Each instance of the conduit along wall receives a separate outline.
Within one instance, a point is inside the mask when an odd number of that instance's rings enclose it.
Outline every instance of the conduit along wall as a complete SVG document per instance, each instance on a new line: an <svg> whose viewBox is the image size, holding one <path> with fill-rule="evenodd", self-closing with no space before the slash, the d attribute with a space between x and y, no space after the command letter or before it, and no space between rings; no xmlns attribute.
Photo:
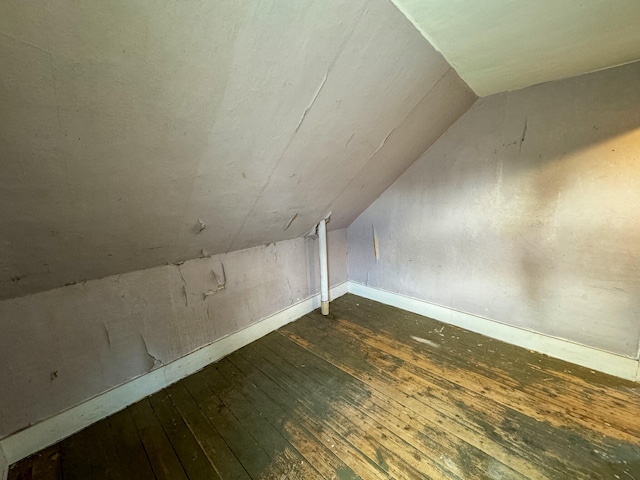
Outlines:
<svg viewBox="0 0 640 480"><path fill-rule="evenodd" d="M320 289L318 251L318 239L298 238L254 248L103 278L0 302L0 317L3 331L0 340L0 412L0 439L39 422L188 354L217 340L239 331L317 294ZM330 285L335 286L347 281L346 229L328 233Z"/></svg>
<svg viewBox="0 0 640 480"><path fill-rule="evenodd" d="M330 216L330 215L320 221L317 227L318 239L319 262L320 272L321 304L321 313L325 316L329 314L329 290L328 267L327 244L327 237L326 224Z"/></svg>

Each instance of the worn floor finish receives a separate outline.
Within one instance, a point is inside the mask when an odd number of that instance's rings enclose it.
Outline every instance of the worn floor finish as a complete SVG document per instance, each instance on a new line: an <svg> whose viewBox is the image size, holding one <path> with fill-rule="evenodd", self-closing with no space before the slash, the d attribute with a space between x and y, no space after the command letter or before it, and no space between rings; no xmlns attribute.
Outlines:
<svg viewBox="0 0 640 480"><path fill-rule="evenodd" d="M607 479L640 480L640 386L600 374L348 294L333 303L331 320L314 313L236 352L225 359L42 452L13 466L9 479L310 479L314 478L363 479L525 479Z"/></svg>

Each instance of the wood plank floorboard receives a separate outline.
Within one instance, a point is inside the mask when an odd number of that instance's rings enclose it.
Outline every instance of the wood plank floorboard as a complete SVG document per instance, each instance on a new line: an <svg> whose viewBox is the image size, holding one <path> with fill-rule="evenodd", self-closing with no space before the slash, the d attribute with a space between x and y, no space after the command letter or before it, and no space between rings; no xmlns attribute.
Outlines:
<svg viewBox="0 0 640 480"><path fill-rule="evenodd" d="M329 318L314 312L243 348L205 369L10 467L9 479L174 479L269 480L324 479L453 479L457 480L586 479L640 480L640 386L350 294L333 301Z"/></svg>

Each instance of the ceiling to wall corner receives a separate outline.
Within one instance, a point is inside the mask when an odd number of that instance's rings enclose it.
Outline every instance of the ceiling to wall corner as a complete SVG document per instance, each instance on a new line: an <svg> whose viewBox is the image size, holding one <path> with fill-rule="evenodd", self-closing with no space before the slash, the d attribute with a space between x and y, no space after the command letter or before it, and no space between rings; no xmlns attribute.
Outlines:
<svg viewBox="0 0 640 480"><path fill-rule="evenodd" d="M346 227L473 104L477 97L389 0L302 1L189 0L82 2L63 0L45 3L8 0L0 4L0 298L10 298L86 280L303 236L329 212L333 212L330 229Z"/></svg>
<svg viewBox="0 0 640 480"><path fill-rule="evenodd" d="M440 51L457 72L479 96L518 89L545 82L575 76L640 60L640 2L636 0L538 0L534 1L492 0L393 0L398 7L436 49Z"/></svg>

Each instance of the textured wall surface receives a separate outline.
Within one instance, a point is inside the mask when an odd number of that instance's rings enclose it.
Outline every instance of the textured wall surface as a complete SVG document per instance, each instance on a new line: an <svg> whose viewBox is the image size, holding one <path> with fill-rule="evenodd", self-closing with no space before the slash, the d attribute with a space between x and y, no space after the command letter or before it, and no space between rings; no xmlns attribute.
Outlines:
<svg viewBox="0 0 640 480"><path fill-rule="evenodd" d="M0 302L1 333L0 338L0 429L0 438L44 419L144 373L269 316L319 292L317 240L296 239L240 251L109 277ZM347 280L346 229L330 232L328 238L330 284L335 285Z"/></svg>
<svg viewBox="0 0 640 480"><path fill-rule="evenodd" d="M640 336L640 213L640 63L481 99L348 228L350 280L510 324L636 358ZM378 260L373 249L376 239Z"/></svg>
<svg viewBox="0 0 640 480"><path fill-rule="evenodd" d="M86 280L195 258L203 248L213 255L302 236L332 210L330 229L345 228L475 101L476 96L389 0L307 0L303 1L189 0L82 2L68 0L40 3L6 0L0 10L0 298L10 298Z"/></svg>

